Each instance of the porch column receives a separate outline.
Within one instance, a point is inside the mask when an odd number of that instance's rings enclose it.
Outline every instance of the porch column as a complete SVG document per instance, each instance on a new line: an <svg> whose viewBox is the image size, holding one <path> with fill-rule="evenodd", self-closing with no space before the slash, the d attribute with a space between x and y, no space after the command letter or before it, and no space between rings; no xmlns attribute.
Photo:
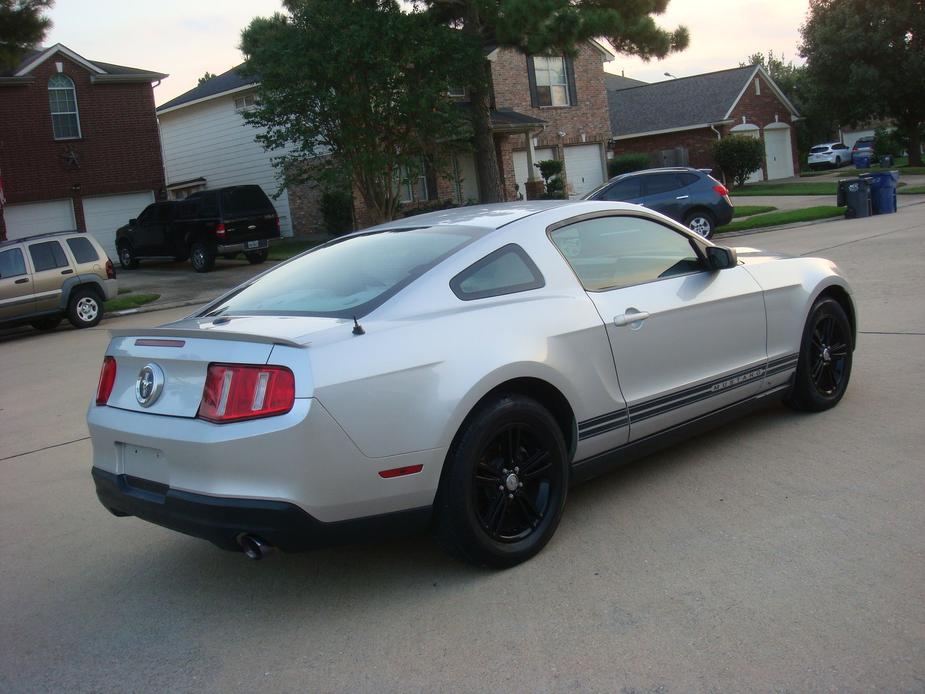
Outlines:
<svg viewBox="0 0 925 694"><path fill-rule="evenodd" d="M541 199L545 191L545 185L540 175L538 168L534 166L535 160L535 149L532 134L529 130L524 133L527 145L526 151L527 155L528 175L527 181L524 184L525 191L524 192L525 198L529 200Z"/></svg>

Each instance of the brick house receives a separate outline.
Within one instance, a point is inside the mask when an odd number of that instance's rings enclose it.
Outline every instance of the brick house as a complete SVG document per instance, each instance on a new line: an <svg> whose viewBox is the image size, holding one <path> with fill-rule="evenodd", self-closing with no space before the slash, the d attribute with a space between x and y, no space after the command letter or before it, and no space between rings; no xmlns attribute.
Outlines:
<svg viewBox="0 0 925 694"><path fill-rule="evenodd" d="M638 153L649 154L653 165L687 165L699 168L716 168L711 149L718 139L733 134L762 139L766 155L761 169L749 180L772 180L799 175L799 166L793 124L801 117L761 65L753 65L650 84L617 86L608 91L615 154Z"/></svg>
<svg viewBox="0 0 925 694"><path fill-rule="evenodd" d="M155 72L89 60L60 44L28 52L15 68L0 72L0 162L6 203L0 212L0 238L16 238L51 231L75 229L93 234L114 258L114 231L164 192L164 176L159 136L154 110L153 87L168 75Z"/></svg>

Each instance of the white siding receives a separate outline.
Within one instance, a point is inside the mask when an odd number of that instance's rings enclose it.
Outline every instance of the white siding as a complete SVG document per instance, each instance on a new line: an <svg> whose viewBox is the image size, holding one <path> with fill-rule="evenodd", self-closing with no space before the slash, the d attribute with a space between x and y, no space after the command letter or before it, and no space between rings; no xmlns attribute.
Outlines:
<svg viewBox="0 0 925 694"><path fill-rule="evenodd" d="M234 98L243 94L237 93L159 115L159 124L168 184L204 177L208 188L245 184L259 184L270 198L280 218L281 231L284 236L292 236L292 223L287 192L283 191L279 198L272 198L280 187L271 160L285 152L279 151L268 152L254 139L259 130L245 124L242 115L234 109Z"/></svg>

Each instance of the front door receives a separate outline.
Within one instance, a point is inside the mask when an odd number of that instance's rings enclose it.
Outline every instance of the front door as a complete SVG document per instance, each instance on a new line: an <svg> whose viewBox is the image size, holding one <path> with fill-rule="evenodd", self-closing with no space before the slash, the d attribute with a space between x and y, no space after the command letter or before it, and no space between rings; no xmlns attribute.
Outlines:
<svg viewBox="0 0 925 694"><path fill-rule="evenodd" d="M717 271L706 270L696 242L683 233L649 219L628 215L591 217L554 230L551 235L575 271L606 324L621 389L629 407L631 442L729 405L761 391L767 361L765 308L760 285L741 267Z"/></svg>
<svg viewBox="0 0 925 694"><path fill-rule="evenodd" d="M19 247L0 251L0 321L17 318L22 315L30 313L34 310L33 287L32 278L27 269L22 251Z"/></svg>

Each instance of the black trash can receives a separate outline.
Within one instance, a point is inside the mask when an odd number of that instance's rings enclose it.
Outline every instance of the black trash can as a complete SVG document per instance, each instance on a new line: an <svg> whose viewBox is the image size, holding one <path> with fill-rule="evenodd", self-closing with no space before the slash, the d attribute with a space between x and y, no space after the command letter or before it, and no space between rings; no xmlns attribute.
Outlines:
<svg viewBox="0 0 925 694"><path fill-rule="evenodd" d="M837 192L837 205L846 207L846 218L856 218L867 217L872 214L870 184L868 180L857 178L839 180Z"/></svg>

